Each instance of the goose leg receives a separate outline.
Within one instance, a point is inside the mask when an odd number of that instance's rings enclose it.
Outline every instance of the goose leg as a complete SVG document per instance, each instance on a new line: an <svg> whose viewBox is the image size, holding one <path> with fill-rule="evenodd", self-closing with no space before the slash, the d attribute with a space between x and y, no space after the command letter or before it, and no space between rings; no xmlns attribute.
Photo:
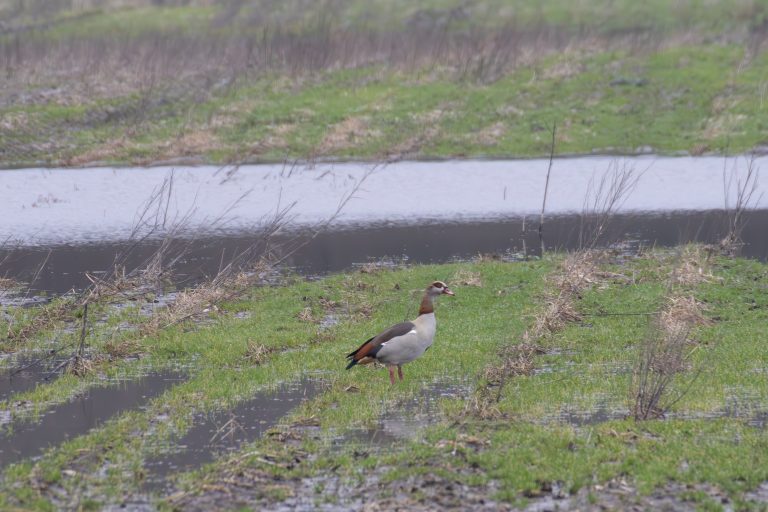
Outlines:
<svg viewBox="0 0 768 512"><path fill-rule="evenodd" d="M395 383L394 371L394 367L392 366L390 366L388 367L390 380L391 385L394 385Z"/></svg>
<svg viewBox="0 0 768 512"><path fill-rule="evenodd" d="M404 380L404 377L401 365L398 365L398 372L399 380L402 381Z"/></svg>

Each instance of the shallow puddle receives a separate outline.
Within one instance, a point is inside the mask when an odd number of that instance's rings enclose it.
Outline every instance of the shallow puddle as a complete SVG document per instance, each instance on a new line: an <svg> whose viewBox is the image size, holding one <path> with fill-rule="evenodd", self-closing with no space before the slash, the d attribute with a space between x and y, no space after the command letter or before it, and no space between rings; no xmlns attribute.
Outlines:
<svg viewBox="0 0 768 512"><path fill-rule="evenodd" d="M242 445L258 439L304 400L311 399L322 391L322 383L316 380L304 379L297 382L282 385L277 390L257 393L250 399L237 405L231 410L217 412L197 418L193 427L173 446L167 452L145 461L143 466L147 476L144 487L148 490L161 491L166 485L166 478L172 473L189 471L195 469L225 453L239 449Z"/></svg>
<svg viewBox="0 0 768 512"><path fill-rule="evenodd" d="M539 254L537 222L519 217L505 217L486 221L458 220L408 225L369 224L320 233L285 260L286 265L307 276L339 271L382 259L412 264L433 263L471 259L480 254L492 254L502 259L518 259ZM60 294L74 288L80 289L91 284L84 273L109 269L117 256L131 247L131 243L106 240L101 242L70 246L38 247L22 247L15 249L2 266L2 273L30 281L47 258L47 264L32 285L33 291ZM703 212L676 212L660 214L625 214L615 216L604 237L604 242L623 241L615 248L619 254L635 252L642 247L659 246L669 247L690 241L715 242L721 238L724 216L720 210ZM194 241L187 256L174 267L174 284L178 287L194 284L218 271L223 260L250 245L259 232L213 236L202 236ZM580 215L548 216L543 230L548 249L567 250L579 248ZM768 239L763 235L768 227L768 210L745 212L747 223L742 235L747 244L743 250L743 256L765 259L768 254ZM133 248L125 265L129 269L139 266L157 250L158 242L149 241ZM297 234L289 234L283 241L294 238ZM278 236L275 241L277 247L282 239Z"/></svg>
<svg viewBox="0 0 768 512"><path fill-rule="evenodd" d="M12 431L5 430L0 435L0 468L24 459L40 455L49 447L57 445L69 439L86 433L123 411L140 408L169 388L184 380L183 374L173 371L151 374L134 380L119 381L110 386L91 389L83 395L44 413L38 421L22 423L14 426Z"/></svg>
<svg viewBox="0 0 768 512"><path fill-rule="evenodd" d="M341 445L350 444L360 444L366 446L384 447L415 439L422 433L423 429L438 422L442 418L438 405L440 399L447 398L464 398L468 396L470 391L467 385L442 383L427 386L415 397L383 414L374 427L363 429L351 429L335 440L335 444Z"/></svg>
<svg viewBox="0 0 768 512"><path fill-rule="evenodd" d="M626 418L628 414L627 410L605 403L598 403L595 407L587 409L578 409L570 407L563 407L557 415L547 418L543 423L552 423L550 422L565 424L578 428L586 427L614 420L618 420Z"/></svg>
<svg viewBox="0 0 768 512"><path fill-rule="evenodd" d="M57 369L64 360L59 356L42 354L44 355L26 355L15 358L12 365L5 365L9 367L0 370L0 401L4 400L15 394L33 389L36 385L55 375Z"/></svg>

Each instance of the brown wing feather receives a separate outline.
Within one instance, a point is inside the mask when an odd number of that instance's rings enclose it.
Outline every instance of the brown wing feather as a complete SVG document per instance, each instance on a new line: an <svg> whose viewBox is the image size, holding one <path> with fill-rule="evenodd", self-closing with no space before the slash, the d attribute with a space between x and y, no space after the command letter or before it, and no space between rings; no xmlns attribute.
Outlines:
<svg viewBox="0 0 768 512"><path fill-rule="evenodd" d="M384 343L396 337L406 334L416 327L412 322L403 322L393 326L376 336L371 338L365 342L357 349L346 356L350 361L350 367L361 361L364 357L375 357L378 348Z"/></svg>

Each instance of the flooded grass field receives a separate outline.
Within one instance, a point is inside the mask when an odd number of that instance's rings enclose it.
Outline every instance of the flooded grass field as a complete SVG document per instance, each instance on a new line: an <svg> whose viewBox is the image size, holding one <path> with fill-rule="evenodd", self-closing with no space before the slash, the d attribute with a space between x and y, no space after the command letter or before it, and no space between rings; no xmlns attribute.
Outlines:
<svg viewBox="0 0 768 512"><path fill-rule="evenodd" d="M581 509L590 506L760 509L768 476L767 392L764 325L768 308L765 229L768 215L757 200L741 213L739 257L723 242L734 213L724 205L722 160L701 159L703 180L718 192L697 195L666 159L644 168L634 189L586 248L585 241L595 232L583 200L606 162L578 159L560 185L552 187L542 233L547 252L542 255L537 210L543 191L540 172L526 178L522 163L478 165L475 179L455 179L469 168L441 176L426 163L420 172L436 201L409 219L395 212L411 207L395 203L403 178L396 167L366 175L366 167L301 170L298 183L278 169L242 169L241 191L260 181L275 181L264 194L283 188L285 205L297 200L293 217L267 238L271 260L259 258L240 274L219 278L229 259L264 238L264 217L277 206L236 202L218 233L201 228L228 201L209 202L193 170L174 171L174 188L155 208L147 235L126 240L143 208L139 193L96 199L105 203L75 214L85 199L34 206L38 229L23 242L7 246L0 260L9 289L0 297L4 355L0 362L0 508L187 510L255 508L270 510L348 510L377 505L386 509ZM436 278L448 282L457 295L437 304L438 335L427 355L405 367L405 381L390 386L385 370L369 366L344 370L344 355L380 329L415 316L421 289ZM10 237L18 239L25 228L7 223L28 211L22 193L1 212ZM332 180L315 211L301 207L310 180ZM46 184L48 179L37 171L16 171L7 183L20 192L29 175ZM139 272L163 249L175 259L168 269ZM170 170L156 168L139 188L151 191L166 182ZM177 218L192 209L183 234L155 216ZM656 402L646 402L643 386L663 385ZM339 217L333 214L350 190L354 192ZM118 260L124 273L111 272Z"/></svg>

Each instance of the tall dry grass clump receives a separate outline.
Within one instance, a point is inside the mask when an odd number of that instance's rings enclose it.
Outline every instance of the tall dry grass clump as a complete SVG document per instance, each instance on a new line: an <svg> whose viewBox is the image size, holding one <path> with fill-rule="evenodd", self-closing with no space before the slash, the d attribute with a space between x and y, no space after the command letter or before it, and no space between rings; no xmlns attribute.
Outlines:
<svg viewBox="0 0 768 512"><path fill-rule="evenodd" d="M756 156L753 154L748 158L746 172L740 173L737 166L738 160L734 161L733 166L728 170L726 158L723 170L723 186L725 221L725 235L718 244L721 254L733 257L739 254L743 246L742 233L746 224L745 214L747 210L755 208L762 198L762 194L757 194L758 187L759 169L756 165Z"/></svg>
<svg viewBox="0 0 768 512"><path fill-rule="evenodd" d="M631 414L637 420L645 420L663 417L667 411L685 395L698 374L698 370L692 368L691 358L697 346L691 335L696 327L711 325L713 321L705 316L705 305L694 297L689 289L707 280L708 273L704 252L700 249L686 250L670 278L669 289L663 306L654 317L646 335L640 343L630 388ZM686 372L689 378L681 378Z"/></svg>

